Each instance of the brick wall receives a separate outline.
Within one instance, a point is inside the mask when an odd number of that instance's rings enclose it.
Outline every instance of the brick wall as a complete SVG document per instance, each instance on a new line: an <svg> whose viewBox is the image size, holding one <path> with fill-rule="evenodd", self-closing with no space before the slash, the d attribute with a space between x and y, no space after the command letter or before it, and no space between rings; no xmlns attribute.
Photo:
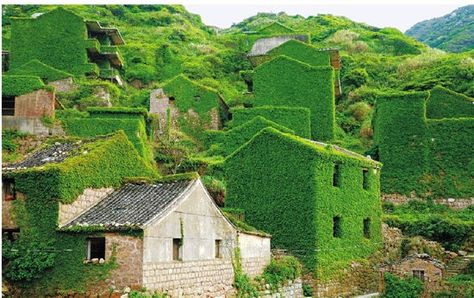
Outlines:
<svg viewBox="0 0 474 298"><path fill-rule="evenodd" d="M40 117L45 115L52 116L54 112L55 106L55 93L45 90L41 89L36 91L26 94L15 97L15 116L34 117Z"/></svg>
<svg viewBox="0 0 474 298"><path fill-rule="evenodd" d="M59 210L59 226L63 226L76 217L84 212L97 203L113 191L113 188L107 188L95 189L87 188L73 203L69 204L64 204L60 203Z"/></svg>
<svg viewBox="0 0 474 298"><path fill-rule="evenodd" d="M143 280L142 267L143 269L143 239L136 237L109 233L105 234L106 242L106 246L105 259L109 261L115 249L115 255L118 268L111 272L110 283L118 288L128 287L141 288Z"/></svg>
<svg viewBox="0 0 474 298"><path fill-rule="evenodd" d="M211 259L213 260L191 261L176 261L164 263L146 264L143 265L143 286L150 290L157 290L161 292L166 293L171 297L189 296L193 297L197 296L214 297L224 296L234 290L232 286L234 277L232 263L230 259Z"/></svg>

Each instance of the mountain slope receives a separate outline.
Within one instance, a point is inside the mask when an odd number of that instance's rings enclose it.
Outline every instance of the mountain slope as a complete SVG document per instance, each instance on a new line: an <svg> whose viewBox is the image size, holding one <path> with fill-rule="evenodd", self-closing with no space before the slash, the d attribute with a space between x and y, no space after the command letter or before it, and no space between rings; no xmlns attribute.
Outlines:
<svg viewBox="0 0 474 298"><path fill-rule="evenodd" d="M420 41L425 43L433 47L452 52L460 52L474 49L474 5L469 5L457 9L450 13L442 17L432 19L423 21L416 24L406 31L406 34L415 38Z"/></svg>

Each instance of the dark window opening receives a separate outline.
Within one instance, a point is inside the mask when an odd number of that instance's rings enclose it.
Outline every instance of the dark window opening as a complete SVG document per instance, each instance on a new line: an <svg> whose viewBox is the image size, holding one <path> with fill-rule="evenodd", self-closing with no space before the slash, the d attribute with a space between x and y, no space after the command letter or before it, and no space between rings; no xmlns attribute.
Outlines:
<svg viewBox="0 0 474 298"><path fill-rule="evenodd" d="M198 102L199 101L201 100L201 96L199 95L195 95L194 98L194 100Z"/></svg>
<svg viewBox="0 0 474 298"><path fill-rule="evenodd" d="M246 80L245 82L247 86L247 91L251 93L252 91L253 93L253 81L251 80Z"/></svg>
<svg viewBox="0 0 474 298"><path fill-rule="evenodd" d="M369 179L369 173L368 169L363 169L363 188L367 190L369 188L368 177Z"/></svg>
<svg viewBox="0 0 474 298"><path fill-rule="evenodd" d="M364 237L366 238L370 238L370 228L371 222L370 218L365 218L363 221L363 227Z"/></svg>
<svg viewBox="0 0 474 298"><path fill-rule="evenodd" d="M2 229L2 239L4 240L8 240L12 242L18 240L20 235L20 229Z"/></svg>
<svg viewBox="0 0 474 298"><path fill-rule="evenodd" d="M95 238L89 238L87 239L88 247L88 260L97 259L105 259L105 237L99 237Z"/></svg>
<svg viewBox="0 0 474 298"><path fill-rule="evenodd" d="M175 239L177 238L173 239L173 260L177 261L181 261L182 259L182 243L181 239Z"/></svg>
<svg viewBox="0 0 474 298"><path fill-rule="evenodd" d="M12 179L5 179L3 180L2 181L2 190L3 200L6 201L11 201L16 199L16 196L14 188L14 180Z"/></svg>
<svg viewBox="0 0 474 298"><path fill-rule="evenodd" d="M341 238L342 236L341 219L341 217L340 216L336 216L334 217L333 218L333 237L337 238Z"/></svg>
<svg viewBox="0 0 474 298"><path fill-rule="evenodd" d="M15 114L15 97L13 96L2 96L2 115L5 116L14 116Z"/></svg>
<svg viewBox="0 0 474 298"><path fill-rule="evenodd" d="M423 281L424 281L425 277L424 276L424 272L425 274L424 270L413 270L412 273L413 273L413 277L418 278Z"/></svg>
<svg viewBox="0 0 474 298"><path fill-rule="evenodd" d="M336 164L338 163L334 164L333 175L333 186L339 187L340 185L340 168L341 168L340 164Z"/></svg>
<svg viewBox="0 0 474 298"><path fill-rule="evenodd" d="M215 258L222 258L221 249L222 241L220 240L215 240Z"/></svg>

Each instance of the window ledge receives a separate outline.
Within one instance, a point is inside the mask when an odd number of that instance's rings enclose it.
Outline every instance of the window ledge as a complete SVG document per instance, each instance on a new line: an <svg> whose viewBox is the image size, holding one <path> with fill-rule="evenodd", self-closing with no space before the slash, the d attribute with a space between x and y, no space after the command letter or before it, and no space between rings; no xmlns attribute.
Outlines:
<svg viewBox="0 0 474 298"><path fill-rule="evenodd" d="M100 259L98 258L95 258L91 259L86 259L82 262L85 264L103 264L105 263L105 259L101 258Z"/></svg>

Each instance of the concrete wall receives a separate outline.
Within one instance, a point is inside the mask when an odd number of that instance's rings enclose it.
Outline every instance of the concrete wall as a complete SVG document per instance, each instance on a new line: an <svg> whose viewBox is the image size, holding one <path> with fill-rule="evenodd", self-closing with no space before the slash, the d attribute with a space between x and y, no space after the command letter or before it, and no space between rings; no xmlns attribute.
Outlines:
<svg viewBox="0 0 474 298"><path fill-rule="evenodd" d="M264 269L269 263L271 258L270 247L270 237L263 237L256 235L241 233L239 233L239 245L241 254L242 262L242 268L249 276L254 277L262 273Z"/></svg>
<svg viewBox="0 0 474 298"><path fill-rule="evenodd" d="M73 203L69 204L65 204L59 203L59 215L58 222L60 227L65 225L69 222L93 206L113 191L113 188L107 188L95 189L87 188Z"/></svg>
<svg viewBox="0 0 474 298"><path fill-rule="evenodd" d="M55 91L58 92L66 93L74 91L77 89L77 85L75 84L74 83L72 78L66 78L64 79L63 79L55 81L48 83L48 85L55 87Z"/></svg>
<svg viewBox="0 0 474 298"><path fill-rule="evenodd" d="M64 135L64 132L60 126L51 128L45 126L42 122L40 117L35 117L13 116L2 116L2 125L3 129L13 129L18 131L32 134L37 135L41 135L45 136L50 135Z"/></svg>
<svg viewBox="0 0 474 298"><path fill-rule="evenodd" d="M55 106L55 96L54 92L49 91L41 89L27 94L26 94L15 97L15 116L28 117L41 117L45 115L52 116L54 112Z"/></svg>

